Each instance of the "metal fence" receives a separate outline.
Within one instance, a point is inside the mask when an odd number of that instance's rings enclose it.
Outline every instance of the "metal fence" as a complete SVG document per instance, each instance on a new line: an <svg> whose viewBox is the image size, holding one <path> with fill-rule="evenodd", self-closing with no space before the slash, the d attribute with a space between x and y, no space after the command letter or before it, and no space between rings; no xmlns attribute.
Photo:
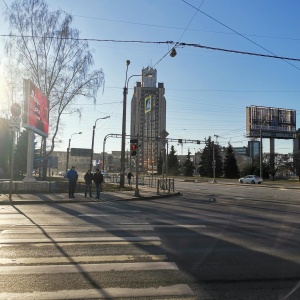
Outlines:
<svg viewBox="0 0 300 300"><path fill-rule="evenodd" d="M46 192L50 192L54 189L55 183L56 182L33 182L31 183L19 181L13 181L12 184L12 192L15 193L24 193L39 192L41 193ZM9 192L10 182L8 181L3 181L1 182L0 183L0 193L7 193Z"/></svg>
<svg viewBox="0 0 300 300"><path fill-rule="evenodd" d="M163 193L166 194L167 192L169 195L172 191L174 194L175 190L174 178L165 178L163 179L157 179L157 193L158 195Z"/></svg>
<svg viewBox="0 0 300 300"><path fill-rule="evenodd" d="M157 177L151 176L139 176L138 179L138 185L141 186L147 186L155 188L158 187L159 181L161 185L161 183L162 179ZM119 183L120 181L120 176L116 175L112 175L108 178L104 178L105 182L115 183ZM166 181L165 186L166 186L169 188L170 185L171 190L174 190L174 178L165 178L164 181ZM131 180L131 184L132 186L136 184L136 178L132 178Z"/></svg>
<svg viewBox="0 0 300 300"><path fill-rule="evenodd" d="M65 181L48 181L50 182L43 181L39 181L30 183L26 182L18 181L12 181L12 193L47 193L68 192L68 180ZM167 193L174 192L175 188L174 183L174 178L163 178L165 179L149 176L139 176L139 180L138 185L151 187L157 189L157 193ZM9 189L10 181L0 181L0 193L8 193ZM118 184L120 183L120 176L113 175L108 178L104 178L104 181L109 184L109 183ZM84 192L85 188L85 183L78 182L76 186L76 192ZM131 186L137 185L134 177L131 181Z"/></svg>

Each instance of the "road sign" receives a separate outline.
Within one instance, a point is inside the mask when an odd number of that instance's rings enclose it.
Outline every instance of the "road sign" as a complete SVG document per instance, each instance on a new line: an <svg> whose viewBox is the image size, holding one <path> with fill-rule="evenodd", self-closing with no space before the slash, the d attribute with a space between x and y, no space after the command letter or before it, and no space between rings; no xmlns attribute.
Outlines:
<svg viewBox="0 0 300 300"><path fill-rule="evenodd" d="M15 131L20 131L21 118L17 116L11 116L10 118L10 122L9 126L10 130Z"/></svg>
<svg viewBox="0 0 300 300"><path fill-rule="evenodd" d="M138 142L137 138L133 139L130 139L130 143L137 143Z"/></svg>
<svg viewBox="0 0 300 300"><path fill-rule="evenodd" d="M92 153L92 150L91 149L79 148L71 148L71 156L77 156L90 157Z"/></svg>
<svg viewBox="0 0 300 300"><path fill-rule="evenodd" d="M162 130L160 134L160 137L163 139L165 139L169 134L166 130Z"/></svg>

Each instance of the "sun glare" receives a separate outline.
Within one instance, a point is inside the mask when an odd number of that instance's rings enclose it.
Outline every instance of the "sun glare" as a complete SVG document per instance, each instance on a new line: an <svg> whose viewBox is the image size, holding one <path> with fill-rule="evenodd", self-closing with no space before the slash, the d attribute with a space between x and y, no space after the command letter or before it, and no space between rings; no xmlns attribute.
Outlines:
<svg viewBox="0 0 300 300"><path fill-rule="evenodd" d="M3 104L5 99L5 83L3 78L0 74L0 104Z"/></svg>

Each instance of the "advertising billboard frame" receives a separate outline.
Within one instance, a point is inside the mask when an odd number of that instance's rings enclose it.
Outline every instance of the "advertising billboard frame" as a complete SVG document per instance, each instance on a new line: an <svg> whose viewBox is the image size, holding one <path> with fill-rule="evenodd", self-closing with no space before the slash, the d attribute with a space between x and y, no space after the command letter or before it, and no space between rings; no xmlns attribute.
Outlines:
<svg viewBox="0 0 300 300"><path fill-rule="evenodd" d="M260 137L265 138L288 139L293 139L293 136L296 131L296 110L292 109L277 108L273 107L255 106L253 105L249 107L246 107L246 136L249 137L259 138Z"/></svg>
<svg viewBox="0 0 300 300"><path fill-rule="evenodd" d="M49 102L46 96L38 89L36 85L32 83L30 79L24 79L23 82L24 101L23 114L23 127L33 130L36 133L44 137L48 137L49 127Z"/></svg>

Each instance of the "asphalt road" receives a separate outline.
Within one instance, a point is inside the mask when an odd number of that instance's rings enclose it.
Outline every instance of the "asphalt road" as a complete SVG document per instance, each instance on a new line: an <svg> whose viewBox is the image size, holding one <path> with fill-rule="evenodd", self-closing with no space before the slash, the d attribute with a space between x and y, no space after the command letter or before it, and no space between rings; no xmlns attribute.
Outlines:
<svg viewBox="0 0 300 300"><path fill-rule="evenodd" d="M121 201L108 201L97 203L4 206L0 207L0 299L170 299L300 299L300 259L299 248L300 244L299 219L300 214L299 195L300 191L282 188L271 188L255 185L228 185L205 183L176 182L176 187L183 195L171 198L125 202Z"/></svg>

